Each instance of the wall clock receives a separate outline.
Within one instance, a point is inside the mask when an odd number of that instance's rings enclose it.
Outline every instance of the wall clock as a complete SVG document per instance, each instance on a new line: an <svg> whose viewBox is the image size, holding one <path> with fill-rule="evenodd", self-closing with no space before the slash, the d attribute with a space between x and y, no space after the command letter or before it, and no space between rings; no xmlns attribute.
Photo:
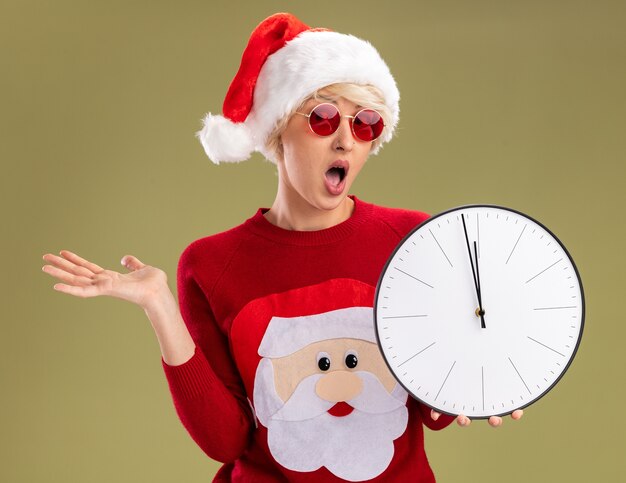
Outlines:
<svg viewBox="0 0 626 483"><path fill-rule="evenodd" d="M462 414L475 419L505 415L535 402L555 386L572 362L582 336L585 312L584 292L578 270L565 247L553 233L536 220L518 211L494 205L469 205L450 210L429 218L405 237L390 257L379 279L374 307L376 333L382 354L392 373L413 397L440 412L455 415Z"/></svg>

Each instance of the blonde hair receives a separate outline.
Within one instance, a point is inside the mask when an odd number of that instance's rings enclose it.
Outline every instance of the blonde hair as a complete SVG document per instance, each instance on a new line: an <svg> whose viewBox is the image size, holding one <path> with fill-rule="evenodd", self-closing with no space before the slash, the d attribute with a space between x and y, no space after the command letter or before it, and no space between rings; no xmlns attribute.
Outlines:
<svg viewBox="0 0 626 483"><path fill-rule="evenodd" d="M264 153L269 160L275 163L283 158L283 147L281 141L281 137L289 122L292 116L304 106L309 100L314 99L318 100L322 102L329 98L335 100L341 97L355 104L378 111L381 115L385 124L384 130L380 137L373 142L371 147L370 152L377 150L388 130L393 129L391 109L385 104L382 92L377 88L371 85L362 85L351 83L335 83L317 90L307 97L291 112L278 121L268 137L264 147Z"/></svg>

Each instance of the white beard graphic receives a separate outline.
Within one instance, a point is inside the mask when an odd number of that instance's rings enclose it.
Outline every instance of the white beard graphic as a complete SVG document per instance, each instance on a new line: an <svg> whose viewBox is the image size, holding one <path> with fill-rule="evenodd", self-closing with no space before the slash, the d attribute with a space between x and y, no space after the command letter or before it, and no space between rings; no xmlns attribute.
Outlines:
<svg viewBox="0 0 626 483"><path fill-rule="evenodd" d="M354 372L363 380L363 390L358 396L348 402L354 409L350 414L340 417L333 416L327 412L334 404L318 397L315 393L315 385L322 375L316 374L303 379L287 402L283 403L275 391L272 361L264 357L260 363L255 377L254 396L256 413L260 421L268 429L268 445L274 459L284 467L294 471L309 472L325 467L336 476L349 481L362 481L371 479L379 475L389 466L394 454L393 441L404 433L408 420L406 402L408 395L398 383L390 395L374 374L363 371Z"/></svg>

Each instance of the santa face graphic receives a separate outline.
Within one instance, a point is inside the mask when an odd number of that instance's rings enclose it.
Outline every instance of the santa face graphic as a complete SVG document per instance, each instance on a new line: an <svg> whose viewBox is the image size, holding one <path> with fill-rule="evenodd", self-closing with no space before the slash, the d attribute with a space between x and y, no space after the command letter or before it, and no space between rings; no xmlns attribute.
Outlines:
<svg viewBox="0 0 626 483"><path fill-rule="evenodd" d="M351 307L314 315L288 318L273 317L257 351L262 358L257 368L254 383L254 405L258 419L268 429L268 446L275 460L289 470L305 472L315 471L323 466L338 477L350 481L363 481L376 477L387 468L394 454L394 441L404 433L408 419L406 404L408 394L392 377L383 360L375 341L371 307Z"/></svg>

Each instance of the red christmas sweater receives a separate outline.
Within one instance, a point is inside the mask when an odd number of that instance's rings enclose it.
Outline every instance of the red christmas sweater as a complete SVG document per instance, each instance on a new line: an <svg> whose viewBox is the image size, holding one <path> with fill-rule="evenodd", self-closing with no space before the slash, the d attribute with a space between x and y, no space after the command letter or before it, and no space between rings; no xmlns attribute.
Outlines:
<svg viewBox="0 0 626 483"><path fill-rule="evenodd" d="M191 436L209 457L224 463L213 481L260 482L292 481L297 482L346 481L431 482L435 480L424 451L423 425L438 431L454 419L443 414L436 422L431 419L429 409L412 399L392 378L375 343L372 310L376 283L385 263L395 246L409 231L428 216L420 212L380 207L352 197L356 205L350 219L325 230L302 232L282 229L266 221L263 208L246 222L226 232L196 240L185 249L179 261L177 284L181 314L197 346L191 359L178 366L163 365L177 413Z"/></svg>

